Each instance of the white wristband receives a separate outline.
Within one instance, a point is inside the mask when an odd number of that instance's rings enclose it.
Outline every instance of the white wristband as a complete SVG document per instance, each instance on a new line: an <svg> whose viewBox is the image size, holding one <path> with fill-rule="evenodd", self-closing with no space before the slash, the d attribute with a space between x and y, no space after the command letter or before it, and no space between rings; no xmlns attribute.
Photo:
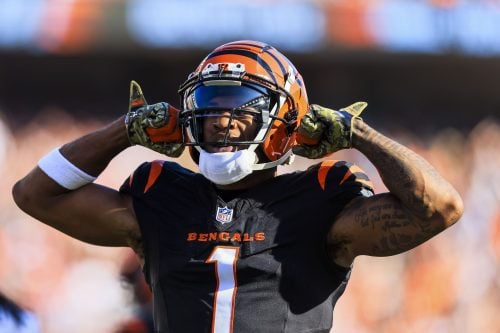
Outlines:
<svg viewBox="0 0 500 333"><path fill-rule="evenodd" d="M74 190L93 182L96 178L83 171L69 161L60 153L59 148L56 148L39 160L38 167L52 179L63 187L70 190Z"/></svg>

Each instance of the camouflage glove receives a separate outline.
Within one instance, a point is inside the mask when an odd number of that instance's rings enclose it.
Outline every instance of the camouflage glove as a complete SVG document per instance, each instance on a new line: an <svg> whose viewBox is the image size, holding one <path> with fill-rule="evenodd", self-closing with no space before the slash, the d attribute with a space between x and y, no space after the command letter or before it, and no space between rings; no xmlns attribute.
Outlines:
<svg viewBox="0 0 500 333"><path fill-rule="evenodd" d="M184 149L184 145L182 142L182 133L178 123L178 116L179 110L164 102L148 105L145 99L139 84L135 81L131 81L130 90L130 102L128 111L125 120L129 140L132 145L140 145L171 157L177 157L181 155Z"/></svg>
<svg viewBox="0 0 500 333"><path fill-rule="evenodd" d="M355 119L361 119L359 116L367 106L367 102L358 102L338 111L327 108L317 105L311 105L311 109L302 119L297 131L297 135L296 140L299 145L293 147L294 154L313 159L321 158L340 150L352 147L352 126Z"/></svg>

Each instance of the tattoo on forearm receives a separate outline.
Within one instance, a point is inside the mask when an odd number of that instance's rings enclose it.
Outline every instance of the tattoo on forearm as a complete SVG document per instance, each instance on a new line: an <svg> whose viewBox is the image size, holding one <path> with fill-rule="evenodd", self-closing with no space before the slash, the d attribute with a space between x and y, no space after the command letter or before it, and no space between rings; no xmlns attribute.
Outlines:
<svg viewBox="0 0 500 333"><path fill-rule="evenodd" d="M362 254L376 256L394 255L411 249L431 238L455 222L461 214L460 203L455 189L421 156L402 145L388 138L358 121L353 138L353 146L365 155L373 163L390 193L377 194L373 197L354 199L343 211L338 224L334 224L329 234L329 251L333 259L338 258L338 262L347 263L356 256Z"/></svg>
<svg viewBox="0 0 500 333"><path fill-rule="evenodd" d="M388 138L376 131L371 129L367 129L364 138L357 141L358 149L364 153L376 167L380 174L382 179L390 191L399 198L404 205L414 214L422 218L429 218L433 211L432 203L428 196L428 187L432 183L434 187L439 186L441 190L453 190L449 184L441 177L431 165L420 156L404 146Z"/></svg>

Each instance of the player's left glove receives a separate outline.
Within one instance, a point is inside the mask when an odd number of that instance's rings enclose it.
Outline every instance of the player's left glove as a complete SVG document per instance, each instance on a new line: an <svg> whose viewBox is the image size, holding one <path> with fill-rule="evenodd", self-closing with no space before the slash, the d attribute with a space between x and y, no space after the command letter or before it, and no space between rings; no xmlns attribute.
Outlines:
<svg viewBox="0 0 500 333"><path fill-rule="evenodd" d="M299 145L293 147L294 154L313 159L321 158L340 150L352 147L352 127L355 119L361 119L359 116L367 106L367 102L358 102L339 110L335 110L316 105L311 105L310 111L303 117L297 131L297 135L296 140Z"/></svg>
<svg viewBox="0 0 500 333"><path fill-rule="evenodd" d="M148 105L145 99L139 84L135 81L131 81L130 90L130 102L125 121L130 143L134 145L138 144L171 157L177 157L181 155L185 146L182 142L182 133L178 123L178 118L179 110L164 102Z"/></svg>

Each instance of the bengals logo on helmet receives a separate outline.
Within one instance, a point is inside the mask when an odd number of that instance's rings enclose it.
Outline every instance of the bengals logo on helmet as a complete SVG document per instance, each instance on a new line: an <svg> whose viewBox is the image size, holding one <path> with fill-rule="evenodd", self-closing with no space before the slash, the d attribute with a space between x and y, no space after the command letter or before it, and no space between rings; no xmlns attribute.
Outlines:
<svg viewBox="0 0 500 333"><path fill-rule="evenodd" d="M291 149L295 142L295 130L299 120L308 110L309 105L305 86L302 77L288 58L273 47L262 42L243 40L228 43L218 47L208 54L195 70L179 88L182 103L181 122L187 136L184 141L187 145L195 146L198 150L203 143L200 135L195 134L197 113L203 108L197 100L193 100L193 92L201 86L205 87L216 86L235 86L248 87L254 90L262 91L269 103L267 111L263 109L261 117L262 126L260 130L252 144L258 144L269 161L284 163L291 154ZM197 161L197 154L193 148L191 156Z"/></svg>

